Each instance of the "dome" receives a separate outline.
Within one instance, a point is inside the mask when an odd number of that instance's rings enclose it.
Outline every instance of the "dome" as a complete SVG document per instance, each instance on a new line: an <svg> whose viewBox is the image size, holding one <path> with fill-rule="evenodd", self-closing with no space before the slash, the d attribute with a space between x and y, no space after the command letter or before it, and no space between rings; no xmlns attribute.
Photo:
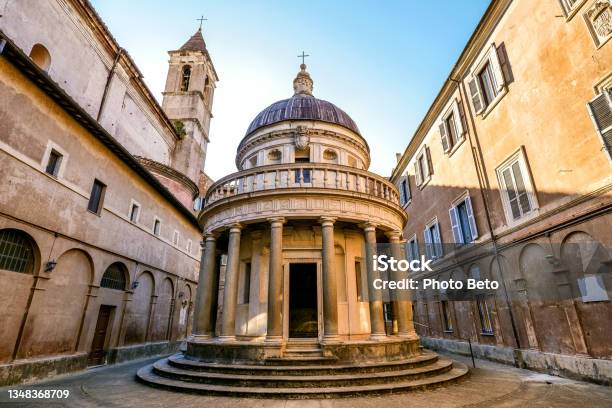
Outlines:
<svg viewBox="0 0 612 408"><path fill-rule="evenodd" d="M247 136L259 128L287 120L315 120L340 125L360 135L358 127L349 115L332 103L315 97L311 95L299 93L290 98L275 102L257 115L250 125L246 133Z"/></svg>

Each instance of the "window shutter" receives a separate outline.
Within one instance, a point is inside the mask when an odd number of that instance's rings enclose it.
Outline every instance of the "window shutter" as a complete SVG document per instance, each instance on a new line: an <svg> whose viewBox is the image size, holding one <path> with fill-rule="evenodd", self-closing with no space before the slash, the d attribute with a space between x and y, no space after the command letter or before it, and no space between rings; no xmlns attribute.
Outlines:
<svg viewBox="0 0 612 408"><path fill-rule="evenodd" d="M467 217L468 215L468 221L470 229L470 233L473 240L474 240L478 237L478 233L474 215L470 196L467 196L465 201L466 207Z"/></svg>
<svg viewBox="0 0 612 408"><path fill-rule="evenodd" d="M463 103L460 99L457 103L460 117L462 132L464 135L467 131L467 121L464 108Z"/></svg>
<svg viewBox="0 0 612 408"><path fill-rule="evenodd" d="M521 215L518 203L518 200L516 191L510 168L505 168L502 173L502 176L511 212L513 219L518 219Z"/></svg>
<svg viewBox="0 0 612 408"><path fill-rule="evenodd" d="M454 115L457 132L459 136L463 135L465 133L463 121L464 121L463 115L461 111L460 110L459 104L457 99L455 99L453 103L453 115Z"/></svg>
<svg viewBox="0 0 612 408"><path fill-rule="evenodd" d="M494 74L497 90L498 93L503 87L505 83L503 74L501 69L499 57L494 43L493 45L492 43L490 51L490 61L492 69Z"/></svg>
<svg viewBox="0 0 612 408"><path fill-rule="evenodd" d="M531 211L531 205L529 200L528 193L525 186L523 175L521 169L520 163L517 161L511 165L514 178L515 185L518 197L518 201L523 215Z"/></svg>
<svg viewBox="0 0 612 408"><path fill-rule="evenodd" d="M406 194L407 192L406 198L406 202L410 201L411 199L410 179L410 177L408 173L407 172L405 177L406 181Z"/></svg>
<svg viewBox="0 0 612 408"><path fill-rule="evenodd" d="M400 193L400 205L405 205L407 200L406 199L406 191L405 187L406 177L404 176L402 177L401 177L397 186Z"/></svg>
<svg viewBox="0 0 612 408"><path fill-rule="evenodd" d="M473 108L476 114L478 114L482 112L484 108L482 101L482 96L481 98L479 86L475 77L473 77L468 81L468 86L471 98Z"/></svg>
<svg viewBox="0 0 612 408"><path fill-rule="evenodd" d="M421 170L419 164L419 159L418 156L415 162L415 171L416 185L419 186L422 184L422 177Z"/></svg>
<svg viewBox="0 0 612 408"><path fill-rule="evenodd" d="M440 231L438 222L437 221L434 225L433 235L432 240L435 244L435 256L437 257L441 257L443 253L442 249L442 245Z"/></svg>
<svg viewBox="0 0 612 408"><path fill-rule="evenodd" d="M513 82L513 76L506 50L505 43L502 42L497 48L497 53L499 60L499 62L504 79L505 83L508 84Z"/></svg>
<svg viewBox="0 0 612 408"><path fill-rule="evenodd" d="M443 150L446 154L450 149L448 137L448 135L446 131L446 126L443 120L442 123L439 124L439 128L440 134Z"/></svg>
<svg viewBox="0 0 612 408"><path fill-rule="evenodd" d="M450 218L453 237L455 243L458 244L464 244L463 239L460 228L456 206L455 208L454 206L449 209L449 214Z"/></svg>
<svg viewBox="0 0 612 408"><path fill-rule="evenodd" d="M426 227L424 231L425 254L425 255L427 259L431 259L432 258L432 254L431 247L432 246L431 241L432 243L431 234L428 227Z"/></svg>
<svg viewBox="0 0 612 408"><path fill-rule="evenodd" d="M426 158L427 176L428 177L432 175L433 173L433 168L431 158L430 151L428 146L425 147L425 151L424 153Z"/></svg>
<svg viewBox="0 0 612 408"><path fill-rule="evenodd" d="M600 94L590 102L588 104L588 109L596 129L602 138L604 146L611 158L612 156L612 105L610 95L607 96L605 92Z"/></svg>

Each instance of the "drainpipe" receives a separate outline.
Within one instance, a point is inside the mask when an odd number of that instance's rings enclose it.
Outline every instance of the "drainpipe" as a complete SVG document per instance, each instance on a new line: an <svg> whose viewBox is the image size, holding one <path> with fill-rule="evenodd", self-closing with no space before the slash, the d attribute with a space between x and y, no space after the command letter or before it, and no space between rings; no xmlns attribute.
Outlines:
<svg viewBox="0 0 612 408"><path fill-rule="evenodd" d="M499 258L499 250L496 236L493 229L489 207L488 199L484 189L484 183L488 187L488 180L484 171L484 167L479 165L478 157L482 162L483 160L473 115L470 104L468 103L467 94L463 82L449 77L450 80L458 85L462 101L462 103L466 102L470 123L477 146L473 146L471 138L468 138L472 151L472 155L477 173L480 192L485 210L487 225L491 235L491 239L493 246L494 255L499 271L503 289L505 302L509 312L513 336L518 349L520 349L521 345L515 321L515 319L504 277L502 265ZM483 182L482 177L486 180Z"/></svg>
<svg viewBox="0 0 612 408"><path fill-rule="evenodd" d="M108 75L103 93L100 104L99 110L96 119L99 122L103 111L108 93L109 88L117 65L120 58L124 52L123 48L119 47L119 49L116 55L111 68Z"/></svg>

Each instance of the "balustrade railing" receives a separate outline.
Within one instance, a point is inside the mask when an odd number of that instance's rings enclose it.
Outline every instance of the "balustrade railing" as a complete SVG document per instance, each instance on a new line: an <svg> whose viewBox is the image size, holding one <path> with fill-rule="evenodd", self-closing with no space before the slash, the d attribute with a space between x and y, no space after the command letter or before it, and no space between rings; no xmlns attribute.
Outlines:
<svg viewBox="0 0 612 408"><path fill-rule="evenodd" d="M318 188L351 191L365 194L399 204L399 195L394 185L385 178L366 171L346 166L317 163L292 163L286 164L263 166L257 167L232 174L217 181L210 187L206 195L206 205L211 204L221 199L242 194L274 189L293 188Z"/></svg>

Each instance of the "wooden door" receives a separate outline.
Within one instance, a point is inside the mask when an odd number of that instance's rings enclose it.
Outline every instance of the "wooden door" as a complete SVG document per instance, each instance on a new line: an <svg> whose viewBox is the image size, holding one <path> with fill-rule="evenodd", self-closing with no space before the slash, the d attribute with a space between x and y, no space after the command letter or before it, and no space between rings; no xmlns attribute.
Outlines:
<svg viewBox="0 0 612 408"><path fill-rule="evenodd" d="M111 314L115 306L101 305L100 308L96 326L88 361L88 365L91 366L104 364L106 355L105 346L109 322Z"/></svg>

